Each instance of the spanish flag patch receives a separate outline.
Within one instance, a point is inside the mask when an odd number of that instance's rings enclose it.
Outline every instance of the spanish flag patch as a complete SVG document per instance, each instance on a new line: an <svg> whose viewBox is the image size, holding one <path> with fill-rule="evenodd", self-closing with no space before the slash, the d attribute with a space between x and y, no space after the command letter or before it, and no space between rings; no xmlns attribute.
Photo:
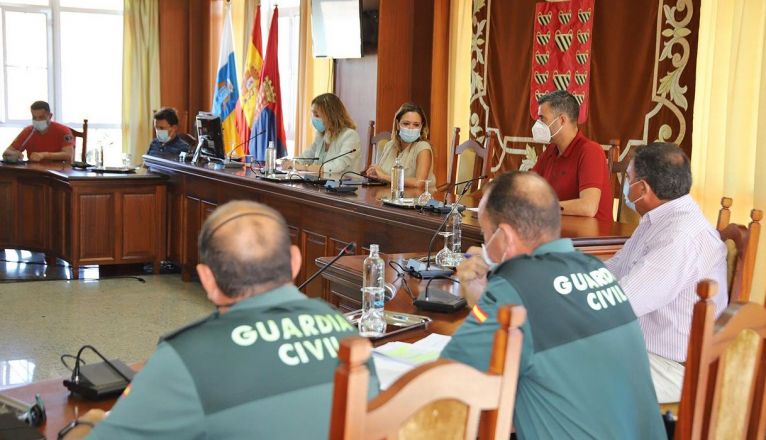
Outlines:
<svg viewBox="0 0 766 440"><path fill-rule="evenodd" d="M479 323L482 323L487 320L488 316L487 313L476 304L477 305L474 305L472 309L471 314Z"/></svg>
<svg viewBox="0 0 766 440"><path fill-rule="evenodd" d="M124 390L122 394L122 396L128 396L130 393L132 388L132 384L128 384L128 385Z"/></svg>

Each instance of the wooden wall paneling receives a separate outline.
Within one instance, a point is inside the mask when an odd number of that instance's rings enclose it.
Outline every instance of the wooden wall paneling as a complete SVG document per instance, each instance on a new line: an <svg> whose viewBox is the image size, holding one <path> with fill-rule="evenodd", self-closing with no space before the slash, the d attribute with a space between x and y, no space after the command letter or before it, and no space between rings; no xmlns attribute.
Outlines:
<svg viewBox="0 0 766 440"><path fill-rule="evenodd" d="M190 281L192 274L196 274L195 266L198 261L198 256L197 239L201 226L200 220L201 202L199 198L186 195L184 198L184 206L185 228L183 232L184 240L187 244L184 248L183 260L181 260L182 272L182 277L184 281Z"/></svg>
<svg viewBox="0 0 766 440"><path fill-rule="evenodd" d="M122 242L120 258L126 261L133 260L144 261L148 258L154 259L157 248L156 244L159 238L156 228L144 229L146 224L155 225L160 224L160 214L156 207L157 197L153 188L147 188L147 191L121 193L121 210L123 214L122 231Z"/></svg>
<svg viewBox="0 0 766 440"><path fill-rule="evenodd" d="M412 28L412 69L409 99L423 107L430 118L431 112L431 88L430 83L432 75L432 50L434 35L434 2L439 0L418 0L412 2L414 9L410 24ZM446 70L447 66L436 66L435 68Z"/></svg>
<svg viewBox="0 0 766 440"><path fill-rule="evenodd" d="M182 231L186 229L183 225L184 218L183 214L183 178L175 173L170 176L167 188L167 207L166 216L167 246L167 251L161 258L167 258L171 261L179 262L183 253L183 244Z"/></svg>
<svg viewBox="0 0 766 440"><path fill-rule="evenodd" d="M434 157L434 171L437 182L446 182L448 178L447 173L447 165L449 154L449 134L452 130L448 125L449 66L449 48L450 34L449 29L451 0L433 0L433 18L432 59L430 101L430 136Z"/></svg>
<svg viewBox="0 0 766 440"><path fill-rule="evenodd" d="M9 179L0 179L0 246L7 246L11 244L16 236L16 221L15 223L17 209L16 204L16 179L7 178Z"/></svg>
<svg viewBox="0 0 766 440"><path fill-rule="evenodd" d="M80 241L78 260L83 264L89 264L110 263L114 261L117 253L115 248L117 244L115 238L116 227L115 208L115 196L110 193L103 193L83 192L78 195L79 215L79 237L83 237Z"/></svg>
<svg viewBox="0 0 766 440"><path fill-rule="evenodd" d="M51 222L50 226L51 234L51 249L53 254L58 257L64 257L71 254L71 235L69 232L71 229L71 191L66 185L56 182L51 185Z"/></svg>
<svg viewBox="0 0 766 440"><path fill-rule="evenodd" d="M316 258L327 255L330 244L327 236L304 229L301 232L301 246L303 257L303 267L304 279L308 278L318 270L315 262ZM315 298L322 298L324 289L324 281L322 277L318 277L304 288L304 292L307 296Z"/></svg>
<svg viewBox="0 0 766 440"><path fill-rule="evenodd" d="M379 28L378 51L376 107L376 126L381 130L389 130L392 119L396 111L403 103L412 99L412 78L414 41L413 43L415 2L410 0L385 0L380 3L379 16Z"/></svg>
<svg viewBox="0 0 766 440"><path fill-rule="evenodd" d="M17 205L20 215L17 227L19 243L31 250L42 250L46 248L50 240L50 232L48 228L50 224L49 207L49 196L50 188L43 179L35 179L19 178L17 185Z"/></svg>
<svg viewBox="0 0 766 440"><path fill-rule="evenodd" d="M181 113L190 109L189 102L190 79L191 69L189 48L193 38L198 38L190 32L189 12L191 5L189 0L164 0L158 3L159 10L160 56L160 80L161 106L173 106ZM189 132L188 121L187 117L187 126L181 126L182 131Z"/></svg>

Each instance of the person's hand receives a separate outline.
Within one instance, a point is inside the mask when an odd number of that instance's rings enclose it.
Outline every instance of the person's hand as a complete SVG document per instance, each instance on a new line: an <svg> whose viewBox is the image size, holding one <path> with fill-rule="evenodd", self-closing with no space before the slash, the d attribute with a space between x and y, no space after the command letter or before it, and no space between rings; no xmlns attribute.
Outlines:
<svg viewBox="0 0 766 440"><path fill-rule="evenodd" d="M94 423L95 424L99 422L105 418L107 414L104 410L98 409L91 409L84 415L78 418L78 420L86 422Z"/></svg>
<svg viewBox="0 0 766 440"><path fill-rule="evenodd" d="M21 159L22 155L22 153L10 148L4 152L3 155L3 159L9 161L17 161Z"/></svg>
<svg viewBox="0 0 766 440"><path fill-rule="evenodd" d="M376 165L372 165L366 170L365 175L368 177L377 178L377 167Z"/></svg>
<svg viewBox="0 0 766 440"><path fill-rule="evenodd" d="M32 162L37 162L42 161L45 157L46 156L42 153L36 152L29 154L29 160Z"/></svg>
<svg viewBox="0 0 766 440"><path fill-rule="evenodd" d="M457 277L460 282L460 288L461 294L466 300L469 307L473 307L479 299L486 287L487 283L486 276L490 269L480 256L481 248L475 246L468 249L469 258L462 261L457 267Z"/></svg>

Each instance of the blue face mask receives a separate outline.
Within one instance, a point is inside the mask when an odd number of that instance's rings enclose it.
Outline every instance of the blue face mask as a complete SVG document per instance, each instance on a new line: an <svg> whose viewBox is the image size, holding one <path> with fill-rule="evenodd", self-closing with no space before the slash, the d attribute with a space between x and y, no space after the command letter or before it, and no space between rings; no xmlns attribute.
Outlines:
<svg viewBox="0 0 766 440"><path fill-rule="evenodd" d="M490 271L493 271L498 265L499 264L493 261L492 261L488 254L488 252L485 244L481 244L481 256L487 266L488 266Z"/></svg>
<svg viewBox="0 0 766 440"><path fill-rule="evenodd" d="M637 180L636 182L630 183L628 184L630 185L623 185L623 193L624 197L625 205L631 209L637 212L635 204L637 202L643 198L643 195L634 201L631 201L629 197L630 188L635 184L641 181L642 180Z"/></svg>
<svg viewBox="0 0 766 440"><path fill-rule="evenodd" d="M321 118L316 117L312 117L311 121L314 128L320 133L324 133L326 129L324 124Z"/></svg>
<svg viewBox="0 0 766 440"><path fill-rule="evenodd" d="M158 141L162 143L164 143L168 141L170 137L169 136L169 131L167 130L160 129L156 129L156 136Z"/></svg>
<svg viewBox="0 0 766 440"><path fill-rule="evenodd" d="M407 143L411 143L414 142L420 138L421 129L419 128L410 129L406 128L399 128L399 135L402 140Z"/></svg>

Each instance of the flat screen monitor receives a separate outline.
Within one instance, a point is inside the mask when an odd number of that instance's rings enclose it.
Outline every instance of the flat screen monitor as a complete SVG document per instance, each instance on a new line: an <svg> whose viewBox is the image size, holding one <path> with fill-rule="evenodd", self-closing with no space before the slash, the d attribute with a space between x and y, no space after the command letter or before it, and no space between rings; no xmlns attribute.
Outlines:
<svg viewBox="0 0 766 440"><path fill-rule="evenodd" d="M206 140L202 146L200 152L202 156L213 157L221 159L225 159L226 155L223 142L222 131L222 126L220 117L206 112L199 112L196 118L197 136L200 141Z"/></svg>

